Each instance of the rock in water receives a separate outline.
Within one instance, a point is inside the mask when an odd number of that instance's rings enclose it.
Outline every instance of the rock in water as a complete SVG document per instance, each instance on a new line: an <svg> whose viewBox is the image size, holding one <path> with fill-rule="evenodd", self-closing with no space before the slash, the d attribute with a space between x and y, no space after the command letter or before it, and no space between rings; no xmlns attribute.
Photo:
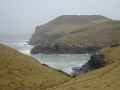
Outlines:
<svg viewBox="0 0 120 90"><path fill-rule="evenodd" d="M96 53L92 55L91 56L90 60L84 65L81 67L74 67L73 70L72 76L77 76L88 72L93 70L98 69L105 66L104 54L103 56L102 54L97 52L98 53Z"/></svg>

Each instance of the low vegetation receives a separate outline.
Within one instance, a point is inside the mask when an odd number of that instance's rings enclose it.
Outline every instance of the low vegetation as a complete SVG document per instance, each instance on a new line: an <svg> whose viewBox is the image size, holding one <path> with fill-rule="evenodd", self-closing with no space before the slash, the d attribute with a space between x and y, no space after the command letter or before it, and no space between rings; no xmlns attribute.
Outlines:
<svg viewBox="0 0 120 90"><path fill-rule="evenodd" d="M119 90L120 88L120 65L120 54L119 56L120 51L120 47L110 47L102 49L101 52L105 57L106 66L102 68L94 70L83 75L81 75L75 78L71 78L57 71L44 66L37 61L32 58L28 56L23 55L15 50L3 45L0 45L0 51L1 49L0 56L0 90Z"/></svg>
<svg viewBox="0 0 120 90"><path fill-rule="evenodd" d="M61 38L60 41L66 45L70 45L74 47L91 47L89 46L95 47L95 46L99 47L103 47L115 45L119 45L120 43L120 21L106 21L108 22L100 23L87 27L83 28L69 35L67 35Z"/></svg>
<svg viewBox="0 0 120 90"><path fill-rule="evenodd" d="M33 34L30 41L30 44L35 45L39 45L45 43L50 43L50 44L54 42L59 40L61 38L65 36L70 35L81 29L89 26L94 25L98 23L101 23L105 21L110 21L112 20L103 16L97 15L79 15L81 16L77 15L62 15L64 16L60 16L56 18L53 20L52 20L45 24L40 26L37 26L34 33ZM57 34L57 39L56 37Z"/></svg>
<svg viewBox="0 0 120 90"><path fill-rule="evenodd" d="M28 56L22 54L13 49L8 47L1 44L0 45L0 90L120 90L120 36L120 21L115 21L107 18L103 16L96 15L90 16L76 16L72 15L74 16L63 16L59 17L52 21L51 21L44 25L36 27L36 30L31 39L30 44L34 45L35 47L38 46L35 50L36 53L37 51L36 50L41 50L45 51L47 46L50 51L55 49L60 51L65 49L74 51L74 46L76 51L81 50L83 50L80 48L84 48L93 47L93 48L97 47L99 48L102 55L104 55L104 60L105 66L99 69L96 69L83 75L83 74L75 78L71 78L64 74L39 63L38 61ZM62 45L64 46L60 48L58 45Z"/></svg>
<svg viewBox="0 0 120 90"><path fill-rule="evenodd" d="M66 82L71 78L67 76L66 75L59 72L53 69L47 68L49 67L44 66L41 64L36 60L28 56L26 56L20 53L13 49L6 46L0 44L0 90L45 90L43 89L55 86L62 84Z"/></svg>

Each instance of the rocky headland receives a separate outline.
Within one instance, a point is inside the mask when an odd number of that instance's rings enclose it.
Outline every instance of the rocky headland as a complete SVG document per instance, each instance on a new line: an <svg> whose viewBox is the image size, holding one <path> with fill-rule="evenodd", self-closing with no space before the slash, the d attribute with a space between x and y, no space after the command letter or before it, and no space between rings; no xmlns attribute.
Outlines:
<svg viewBox="0 0 120 90"><path fill-rule="evenodd" d="M120 21L113 20L103 16L99 15L65 15L58 17L51 21L43 25L39 26L37 26L34 33L33 34L29 43L33 45L34 46L32 50L31 51L32 54L41 53L89 53L94 52L101 49L102 48L106 47L119 46L120 42Z"/></svg>
<svg viewBox="0 0 120 90"><path fill-rule="evenodd" d="M120 55L120 21L113 20L103 16L99 15L84 15L80 16L74 15L63 15L51 21L46 24L39 26L37 26L35 31L33 34L29 43L34 46L32 50L31 49L31 53L35 54L40 53L51 53L49 54L56 53L91 53L92 55L89 61L84 65L80 68L77 67L72 69L76 71L71 75L76 78L73 78L61 72L40 63L32 57L24 55L20 53L15 50L4 45L0 44L0 90L120 90Z"/></svg>

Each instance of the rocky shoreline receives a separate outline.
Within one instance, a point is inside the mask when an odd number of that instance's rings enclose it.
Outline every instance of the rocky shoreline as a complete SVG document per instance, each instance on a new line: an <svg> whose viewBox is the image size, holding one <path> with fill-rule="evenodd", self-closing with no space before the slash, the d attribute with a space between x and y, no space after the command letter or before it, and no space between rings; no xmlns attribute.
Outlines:
<svg viewBox="0 0 120 90"><path fill-rule="evenodd" d="M105 66L106 64L105 59L104 61L105 57L105 56L99 52L95 52L97 53L92 54L90 60L85 64L81 67L74 67L73 70L72 76L75 77L79 75L84 74L93 70L101 68Z"/></svg>
<svg viewBox="0 0 120 90"><path fill-rule="evenodd" d="M101 48L99 47L91 47L83 48L77 47L63 46L65 45L61 46L56 44L55 45L51 47L52 46L43 46L45 47L38 45L40 46L34 46L31 51L32 54L44 53L47 54L84 54L88 53L91 54L90 60L85 64L81 67L73 67L72 71L73 70L74 71L70 74L72 75L69 75L66 73L62 71L58 70L57 71L61 72L67 75L67 76L74 77L78 76L82 74L84 74L93 70L104 67L106 63L104 60L104 55L100 53ZM48 67L50 66L46 65L44 65Z"/></svg>
<svg viewBox="0 0 120 90"><path fill-rule="evenodd" d="M74 67L72 68L73 72L70 74L68 74L62 71L51 67L45 64L42 64L43 66L54 69L55 70L62 73L63 74L69 77L76 77L81 75L87 73L96 69L102 68L107 65L106 64L106 63L104 59L105 59L105 56L101 53L99 52L95 52L97 53L93 53L91 56L89 61L81 67Z"/></svg>
<svg viewBox="0 0 120 90"><path fill-rule="evenodd" d="M6 82L4 83L2 82L0 83L1 89L11 90L22 89L26 90L30 89L33 90L38 89L42 90L72 90L77 87L77 89L75 90L79 90L84 89L84 85L88 85L89 84L85 90L88 90L88 88L92 90L94 90L93 89L98 90L99 87L101 90L104 88L108 88L108 85L111 90L115 90L113 88L114 87L118 88L116 90L119 90L119 84L118 86L120 75L119 71L120 71L119 63L120 58L119 55L120 51L120 47L110 47L102 49L102 52L100 49L100 52L93 53L89 61L84 65L80 68L73 68L75 71L72 76L76 78L72 78L64 73L58 70L53 69L48 66L44 65L41 64L32 58L28 56L23 55L15 50L6 46L0 45L0 50L2 50L4 51L0 53L1 57L0 59L1 65L1 67L0 67L2 71L0 73L1 75L0 80ZM55 82L51 82L52 79ZM8 77L11 77L9 80ZM111 83L111 81L113 82L115 83ZM71 85L73 88L71 89ZM8 71L9 69L9 72L5 72ZM85 74L84 75L80 75L83 74ZM88 73L86 74L83 73ZM104 89L107 90L109 89ZM99 86L100 84L100 88Z"/></svg>
<svg viewBox="0 0 120 90"><path fill-rule="evenodd" d="M52 47L46 47L36 46L38 47L34 47L31 51L32 54L44 53L47 54L83 54L87 53L91 54L90 60L85 64L81 67L73 67L72 71L73 70L74 71L70 74L72 75L69 75L66 73L60 70L56 70L58 71L62 73L63 73L68 76L73 77L80 76L78 75L84 74L93 70L104 67L106 63L104 60L104 55L99 52L100 48L95 47L81 48L73 47L75 48L71 47L73 48L69 47L56 47L58 46ZM50 68L52 68L47 65L44 65Z"/></svg>
<svg viewBox="0 0 120 90"><path fill-rule="evenodd" d="M64 46L60 46L56 45L53 47L47 46L43 47L45 46L34 46L31 51L32 54L44 53L51 54L64 54L62 53L67 54L80 54L89 53L93 53L98 51L102 48L96 47L85 47L87 48L76 47Z"/></svg>

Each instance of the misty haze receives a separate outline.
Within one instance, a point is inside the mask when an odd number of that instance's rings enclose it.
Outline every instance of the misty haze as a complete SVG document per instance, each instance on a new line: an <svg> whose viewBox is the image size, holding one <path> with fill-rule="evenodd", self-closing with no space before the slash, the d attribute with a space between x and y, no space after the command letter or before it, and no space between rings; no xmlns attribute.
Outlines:
<svg viewBox="0 0 120 90"><path fill-rule="evenodd" d="M70 0L72 1L66 0L61 0L59 1L55 0L49 1L51 0L19 0L21 1L15 0L1 0L0 3L0 34L3 33L4 35L6 34L12 37L16 34L20 34L22 33L26 39L26 35L31 35L33 31L34 33L35 26L43 24L51 20L56 17L63 15L96 15L94 14L106 16L113 19L120 20L120 14L119 10L120 6L120 1L118 0L99 0L101 1L95 0L90 1L88 0ZM106 3L107 5L106 7Z"/></svg>
<svg viewBox="0 0 120 90"><path fill-rule="evenodd" d="M0 0L0 90L62 90L120 90L120 64L120 54L119 56L120 50L120 0Z"/></svg>

